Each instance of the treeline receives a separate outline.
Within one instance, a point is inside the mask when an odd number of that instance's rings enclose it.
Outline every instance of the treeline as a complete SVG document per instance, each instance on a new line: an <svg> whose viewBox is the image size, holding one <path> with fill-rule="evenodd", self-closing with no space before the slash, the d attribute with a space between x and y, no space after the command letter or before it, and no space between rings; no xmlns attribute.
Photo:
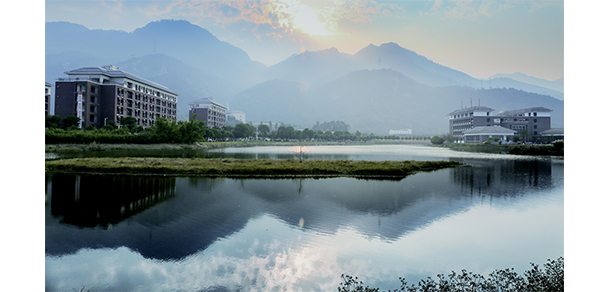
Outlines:
<svg viewBox="0 0 610 292"><path fill-rule="evenodd" d="M210 128L201 121L197 121L194 116L188 121L169 121L163 118L157 119L153 127L145 128L136 125L136 120L132 117L126 117L120 120L120 127L113 121L107 121L105 125L99 129L89 126L81 130L79 126L79 117L69 116L63 119L57 116L50 115L46 119L45 144L70 144L109 143L124 144L185 143L189 144L197 142L210 141L245 140L314 141L352 141L393 140L404 139L397 136L383 136L368 134L363 134L359 132L321 130L315 131L311 129L298 130L291 126L281 126L272 132L267 124L262 124L257 127L249 124L240 123L235 126L216 127ZM409 139L418 140L426 140L430 138L426 136L416 136Z"/></svg>
<svg viewBox="0 0 610 292"><path fill-rule="evenodd" d="M542 270L538 265L531 263L532 268L524 272L523 276L519 274L512 269L496 270L487 277L464 270L460 273L453 272L447 276L441 274L437 275L438 282L429 277L425 280L421 280L417 285L413 284L409 285L404 278L398 278L401 282L401 288L392 291L397 292L456 292L460 291L477 292L494 292L498 291L511 292L555 292L564 291L564 259L561 257L556 260L548 260ZM358 281L358 278L347 275L341 275L342 282L338 288L338 292L350 292L354 291L369 292L379 292L380 288L365 287L362 281Z"/></svg>

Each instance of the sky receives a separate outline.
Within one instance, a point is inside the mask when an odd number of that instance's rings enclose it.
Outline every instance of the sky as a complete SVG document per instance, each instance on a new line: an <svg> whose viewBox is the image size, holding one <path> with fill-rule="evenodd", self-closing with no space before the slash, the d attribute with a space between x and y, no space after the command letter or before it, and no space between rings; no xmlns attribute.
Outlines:
<svg viewBox="0 0 610 292"><path fill-rule="evenodd" d="M403 1L369 0L352 1L338 0L159 0L155 1L133 0L46 0L44 10L45 22L64 21L80 24L90 29L119 30L130 32L151 22L163 19L187 20L206 29L218 38L242 49L254 60L269 66L277 63L296 53L320 50L335 47L342 53L353 54L370 44L379 45L392 41L435 62L466 73L476 78L488 78L495 74L519 72L542 79L553 80L564 77L564 1L552 0L410 0Z"/></svg>

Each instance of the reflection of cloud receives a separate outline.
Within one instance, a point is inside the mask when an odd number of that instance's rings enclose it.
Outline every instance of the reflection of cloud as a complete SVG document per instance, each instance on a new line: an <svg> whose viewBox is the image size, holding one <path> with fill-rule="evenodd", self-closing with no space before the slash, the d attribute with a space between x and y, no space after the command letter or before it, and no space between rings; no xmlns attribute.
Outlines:
<svg viewBox="0 0 610 292"><path fill-rule="evenodd" d="M136 252L124 247L114 249L82 250L75 254L58 258L52 257L46 258L46 287L48 291L67 291L83 287L95 291L101 290L124 291L140 290L145 291L158 291L181 290L192 291L215 287L225 287L232 291L269 291L273 290L290 291L332 291L336 288L340 275L348 267L339 265L337 257L338 247L331 245L324 246L309 244L296 235L301 233L284 225L269 221L267 217L257 221L253 227L258 237L251 241L251 234L233 237L180 261L162 261L146 259ZM283 235L278 242L278 230ZM365 272L364 266L357 269ZM263 228L274 230L265 232Z"/></svg>
<svg viewBox="0 0 610 292"><path fill-rule="evenodd" d="M196 291L223 287L230 291L335 291L342 273L358 276L366 285L379 286L375 283L397 283L399 276L408 277L410 283L441 273L447 274L464 268L475 273L488 274L491 270L512 267L518 270L528 268L530 260L537 263L563 254L563 187L542 198L532 197L506 205L501 203L499 208L483 203L473 206L465 211L430 223L390 243L376 238L368 238L352 228L342 228L331 234L304 231L284 223L273 216L265 215L250 221L244 229L180 261L162 261L144 258L137 252L125 247L114 249L83 249L75 254L61 257L45 257L45 282L47 291L67 291L78 290L82 287L92 291Z"/></svg>

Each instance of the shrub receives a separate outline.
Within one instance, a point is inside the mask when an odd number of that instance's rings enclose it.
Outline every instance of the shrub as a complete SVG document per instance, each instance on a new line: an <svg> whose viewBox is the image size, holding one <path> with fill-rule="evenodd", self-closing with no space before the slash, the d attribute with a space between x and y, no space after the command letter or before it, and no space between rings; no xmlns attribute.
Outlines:
<svg viewBox="0 0 610 292"><path fill-rule="evenodd" d="M443 144L444 143L444 139L439 136L433 136L430 140L431 143L437 145Z"/></svg>
<svg viewBox="0 0 610 292"><path fill-rule="evenodd" d="M393 292L405 291L407 292L442 291L446 292L469 291L475 292L494 291L529 292L547 292L564 291L564 259L561 257L556 260L548 260L544 266L544 270L539 269L539 266L531 263L533 269L526 271L522 277L512 269L496 270L490 274L488 279L481 275L463 270L459 273L453 272L446 277L442 274L437 275L438 282L429 277L419 282L417 286L413 284L410 287L404 278L398 278L401 282L401 289ZM375 288L365 287L362 281L358 281L358 277L354 277L347 275L341 275L342 282L338 288L338 292L343 292L362 291L367 292L380 291L379 288Z"/></svg>

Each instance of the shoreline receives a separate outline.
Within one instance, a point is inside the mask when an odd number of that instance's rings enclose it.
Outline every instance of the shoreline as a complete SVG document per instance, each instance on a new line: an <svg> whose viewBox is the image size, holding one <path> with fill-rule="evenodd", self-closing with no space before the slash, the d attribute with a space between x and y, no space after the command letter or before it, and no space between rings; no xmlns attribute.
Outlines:
<svg viewBox="0 0 610 292"><path fill-rule="evenodd" d="M62 152L91 151L122 151L145 150L198 150L213 149L235 147L275 146L305 146L328 145L387 145L391 144L430 145L429 141L408 140L406 141L379 141L357 142L321 142L317 141L305 142L293 142L289 141L285 142L273 141L239 141L217 142L198 142L191 144L175 144L171 143L153 144L109 144L101 143L79 144L45 144L45 153Z"/></svg>

